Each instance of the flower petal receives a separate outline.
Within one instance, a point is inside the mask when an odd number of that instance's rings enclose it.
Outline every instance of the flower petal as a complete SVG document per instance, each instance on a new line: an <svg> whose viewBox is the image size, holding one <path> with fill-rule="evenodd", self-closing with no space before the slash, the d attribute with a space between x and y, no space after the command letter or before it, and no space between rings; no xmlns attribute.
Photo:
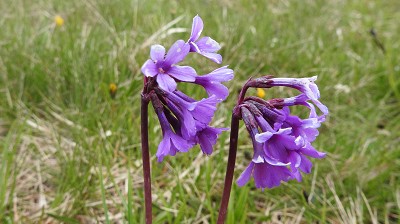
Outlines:
<svg viewBox="0 0 400 224"><path fill-rule="evenodd" d="M161 162L166 155L168 155L169 152L171 147L170 136L167 134L166 134L160 143L158 147L158 149L156 155L158 159L158 162Z"/></svg>
<svg viewBox="0 0 400 224"><path fill-rule="evenodd" d="M191 144L186 141L186 140L179 136L175 134L174 133L171 137L171 140L173 144L178 150L178 151L183 152L187 152L192 146Z"/></svg>
<svg viewBox="0 0 400 224"><path fill-rule="evenodd" d="M198 135L198 143L200 144L201 150L202 150L204 154L209 155L211 155L213 151L213 146L210 141L207 137L207 136L203 134L204 135Z"/></svg>
<svg viewBox="0 0 400 224"><path fill-rule="evenodd" d="M212 53L217 51L221 49L221 47L218 42L209 37L204 37L197 41L196 42L197 47L203 52L208 52Z"/></svg>
<svg viewBox="0 0 400 224"><path fill-rule="evenodd" d="M166 67L168 67L179 62L183 60L189 52L190 48L189 44L185 43L183 40L179 40L175 42L168 51L168 52L165 58L163 66Z"/></svg>
<svg viewBox="0 0 400 224"><path fill-rule="evenodd" d="M269 132L262 132L264 133L256 134L255 136L255 140L260 143L263 143L269 140L273 135L273 133Z"/></svg>
<svg viewBox="0 0 400 224"><path fill-rule="evenodd" d="M157 82L160 88L166 91L172 92L173 91L176 89L177 85L174 79L172 78L168 75L163 74L159 74L157 77Z"/></svg>
<svg viewBox="0 0 400 224"><path fill-rule="evenodd" d="M151 46L150 55L151 59L155 62L162 61L164 60L165 54L165 48L161 45L153 45Z"/></svg>
<svg viewBox="0 0 400 224"><path fill-rule="evenodd" d="M324 158L326 155L326 153L321 152L317 151L308 141L304 147L299 150L302 154L315 158Z"/></svg>
<svg viewBox="0 0 400 224"><path fill-rule="evenodd" d="M172 102L178 106L183 110L185 109L191 111L196 107L196 103L194 102L189 102L184 99L178 95L173 92L168 92L167 94L167 98L171 100Z"/></svg>
<svg viewBox="0 0 400 224"><path fill-rule="evenodd" d="M245 169L237 180L236 183L237 181L238 186L242 187L243 186L250 180L252 173L254 165L254 164L252 161L246 169Z"/></svg>
<svg viewBox="0 0 400 224"><path fill-rule="evenodd" d="M229 91L227 87L222 84L217 82L213 83L209 82L207 82L202 85L205 89L209 97L213 96L214 95L218 100L222 101L226 99L229 94Z"/></svg>
<svg viewBox="0 0 400 224"><path fill-rule="evenodd" d="M200 54L209 59L218 64L221 64L222 62L222 56L220 54L214 53L201 52L198 54Z"/></svg>
<svg viewBox="0 0 400 224"><path fill-rule="evenodd" d="M234 75L234 73L232 69L226 68L229 66L223 66L223 67L216 69L210 73L205 75L196 77L196 79L201 79L199 80L207 79L208 81L221 82L225 82L230 80L233 79Z"/></svg>
<svg viewBox="0 0 400 224"><path fill-rule="evenodd" d="M309 173L311 172L312 164L310 160L305 156L304 155L300 155L301 157L301 163L299 167L300 170L305 173Z"/></svg>
<svg viewBox="0 0 400 224"><path fill-rule="evenodd" d="M143 65L141 69L142 73L147 77L153 77L157 75L158 74L158 70L155 64L152 60L148 59Z"/></svg>
<svg viewBox="0 0 400 224"><path fill-rule="evenodd" d="M192 67L188 66L179 66L175 65L177 66L172 66L170 70L169 68L168 74L181 81L186 82L194 82L196 78L197 74L195 70Z"/></svg>
<svg viewBox="0 0 400 224"><path fill-rule="evenodd" d="M195 102L195 107L191 112L191 113L195 119L201 122L206 124L210 123L214 115L214 113L216 109L216 104L220 102L214 95L213 96L201 100L197 102Z"/></svg>
<svg viewBox="0 0 400 224"><path fill-rule="evenodd" d="M200 16L196 15L193 19L192 26L191 34L189 39L188 42L196 41L199 37L200 36L203 29L203 22Z"/></svg>

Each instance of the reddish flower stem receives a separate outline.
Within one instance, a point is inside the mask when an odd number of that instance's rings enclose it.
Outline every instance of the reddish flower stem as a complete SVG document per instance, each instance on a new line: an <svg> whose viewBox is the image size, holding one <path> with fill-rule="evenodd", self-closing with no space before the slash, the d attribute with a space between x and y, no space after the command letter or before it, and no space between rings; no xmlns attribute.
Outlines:
<svg viewBox="0 0 400 224"><path fill-rule="evenodd" d="M238 141L239 121L241 118L240 106L243 102L246 93L248 88L252 86L252 79L250 78L245 84L241 90L239 94L237 103L232 113L231 126L230 140L229 153L226 173L223 193L218 217L217 224L222 224L225 222L230 195L233 180L235 165Z"/></svg>
<svg viewBox="0 0 400 224"><path fill-rule="evenodd" d="M147 94L142 94L141 101L141 142L143 169L143 175L144 179L143 183L144 187L145 211L146 217L146 224L152 224L152 202L151 185L151 181L150 158L149 154L148 133L148 108L149 100Z"/></svg>
<svg viewBox="0 0 400 224"><path fill-rule="evenodd" d="M225 220L229 201L232 184L235 165L238 138L239 122L240 117L234 113L232 114L231 125L230 142L228 159L224 188L221 203L218 217L217 224L223 224Z"/></svg>

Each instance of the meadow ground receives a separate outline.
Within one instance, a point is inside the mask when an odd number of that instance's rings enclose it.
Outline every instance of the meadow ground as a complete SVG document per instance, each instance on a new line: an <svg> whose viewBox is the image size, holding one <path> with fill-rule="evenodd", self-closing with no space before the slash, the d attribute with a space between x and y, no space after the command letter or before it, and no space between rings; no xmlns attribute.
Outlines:
<svg viewBox="0 0 400 224"><path fill-rule="evenodd" d="M328 153L327 159L315 161L312 174L304 176L303 182L292 181L274 189L261 191L252 182L241 188L234 185L226 223L400 223L400 56L400 4L398 0L376 1L359 0L297 1L228 1L162 1L120 0L116 1L0 0L0 223L144 223L139 121L139 103L143 77L139 69L149 55L149 45L159 43L169 47L177 38L188 39L193 16L199 14L205 22L204 35L210 35L222 44L223 64L235 70L235 80L227 83L232 94L219 107L212 124L221 127L229 126L229 115L241 84L249 77L270 74L280 77L300 77L317 75L323 102L330 108L330 116L321 128L315 147ZM228 131L222 135L212 156L204 156L197 147L187 153L157 163L154 154L161 138L159 126L150 107L150 142L152 158L153 206L155 223L215 223L222 190L227 156ZM248 163L252 150L245 128L241 127L235 179ZM190 55L189 61L200 73L216 67L204 58ZM116 83L118 88L115 98L109 96L109 83ZM184 87L189 94L201 96L203 90ZM54 19L57 14L65 20L63 26L56 26ZM287 92L267 92L267 97Z"/></svg>

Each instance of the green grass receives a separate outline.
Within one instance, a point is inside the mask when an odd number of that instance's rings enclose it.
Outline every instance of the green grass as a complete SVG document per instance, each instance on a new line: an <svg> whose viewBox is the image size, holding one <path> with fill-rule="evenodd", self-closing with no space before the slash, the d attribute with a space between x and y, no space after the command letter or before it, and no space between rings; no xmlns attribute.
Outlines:
<svg viewBox="0 0 400 224"><path fill-rule="evenodd" d="M317 75L323 102L329 107L331 115L321 128L315 147L328 153L327 159L314 161L313 173L304 177L302 184L292 181L276 189L262 191L254 188L253 181L241 188L234 185L226 223L265 223L269 222L326 223L400 223L400 150L399 146L400 120L400 56L400 4L397 0L377 1L354 0L350 1L331 0L279 1L207 1L99 1L22 0L8 1L1 0L0 7L0 223L36 223L40 222L87 223L144 223L144 216L139 124L139 103L143 77L139 69L149 54L149 45L159 43L168 47L178 38L188 39L193 15L200 14L205 24L203 35L211 36L222 44L223 64L235 69L235 81L228 83L231 93L227 101L220 105L213 122L217 126L229 126L229 115L240 87L248 77L272 74L278 77L300 77ZM155 223L215 223L221 196L227 157L228 133L223 134L212 156L203 156L198 147L187 153L165 159L164 163L157 163L154 155L161 137L159 126L150 108L150 144L152 157L153 205ZM252 150L246 132L242 127L235 177L239 175L249 161L247 156ZM202 73L217 67L202 57L190 55L186 61ZM111 99L107 87L114 82L119 86L115 99ZM54 15L61 15L65 20L63 27L55 27ZM185 86L185 90L199 96L203 93ZM376 40L369 32L372 28L377 34ZM377 41L384 45L385 51L380 48Z"/></svg>

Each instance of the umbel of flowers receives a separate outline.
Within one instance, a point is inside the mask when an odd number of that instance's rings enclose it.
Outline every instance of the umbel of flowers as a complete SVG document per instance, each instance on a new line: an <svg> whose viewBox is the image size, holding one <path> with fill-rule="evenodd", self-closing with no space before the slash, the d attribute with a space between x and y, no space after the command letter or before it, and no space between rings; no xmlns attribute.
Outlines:
<svg viewBox="0 0 400 224"><path fill-rule="evenodd" d="M302 181L302 173L311 173L312 164L309 158L323 158L326 154L318 151L311 145L319 133L318 129L328 113L328 108L319 101L320 95L317 85L314 83L317 78L316 76L308 78L273 78L271 75L259 78L248 80L242 89L239 96L238 102L233 111L231 129L230 147L224 191L219 214L218 223L223 223L225 218L228 204L232 181L236 155L239 119L243 120L252 142L253 148L253 156L250 163L237 180L237 184L241 186L245 185L253 177L256 187L261 189L277 187L282 183L294 179L298 181ZM282 86L296 89L300 91L299 95L288 98L279 98L267 100L254 96L244 97L248 88L271 88L277 86ZM292 114L290 108L296 106L302 106L308 108L310 114L305 118L300 118L299 116ZM315 106L322 112L318 116Z"/></svg>
<svg viewBox="0 0 400 224"><path fill-rule="evenodd" d="M146 210L146 222L151 224L151 195L150 172L148 141L147 106L150 101L157 115L161 128L163 137L158 147L156 157L160 163L167 156L173 156L179 153L189 151L194 145L199 144L203 153L208 155L213 152L213 145L216 144L218 136L222 131L227 130L226 128L216 128L209 125L213 117L216 110L217 104L226 99L229 93L227 88L221 83L233 79L233 71L225 66L219 68L207 74L199 75L194 68L184 65L178 65L178 63L182 63L189 53L194 53L199 54L218 64L222 64L222 58L220 54L216 53L220 48L220 44L210 37L200 37L203 29L203 20L197 15L193 20L192 29L188 41L178 40L170 47L168 51L161 45L152 45L150 51L150 58L144 64L141 69L144 76L144 88L142 94L142 105L141 120L143 168L144 172L144 183ZM192 83L201 86L208 94L207 98L199 99L195 99L187 95L178 89L178 84L181 82Z"/></svg>

